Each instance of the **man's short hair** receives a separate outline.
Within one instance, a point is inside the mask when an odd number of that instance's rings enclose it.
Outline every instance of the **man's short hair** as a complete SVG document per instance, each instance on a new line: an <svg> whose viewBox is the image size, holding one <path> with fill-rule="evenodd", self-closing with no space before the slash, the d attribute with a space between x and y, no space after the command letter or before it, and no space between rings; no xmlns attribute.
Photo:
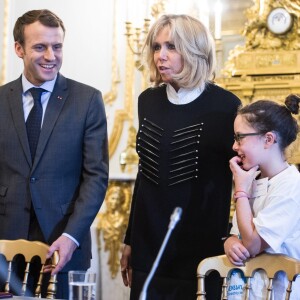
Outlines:
<svg viewBox="0 0 300 300"><path fill-rule="evenodd" d="M45 26L50 27L61 27L64 33L65 33L65 28L62 20L55 14L49 10L45 9L41 9L43 10L32 10L27 12L17 19L13 31L14 41L19 43L24 46L24 30L25 26L33 23L37 21L38 21Z"/></svg>

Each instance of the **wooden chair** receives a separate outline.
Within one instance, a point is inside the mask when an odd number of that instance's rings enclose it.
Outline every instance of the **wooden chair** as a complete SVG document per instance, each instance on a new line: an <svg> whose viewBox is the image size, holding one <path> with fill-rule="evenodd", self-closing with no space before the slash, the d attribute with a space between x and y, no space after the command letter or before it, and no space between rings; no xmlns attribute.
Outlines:
<svg viewBox="0 0 300 300"><path fill-rule="evenodd" d="M219 272L220 276L223 278L222 293L221 300L227 299L228 276L233 269L240 269L244 274L247 280L246 285L246 300L250 298L251 280L256 270L263 269L266 273L269 279L269 284L267 290L267 300L271 299L271 295L273 287L273 280L277 271L285 271L289 283L286 292L286 300L290 299L290 294L292 290L292 283L300 272L300 261L281 254L275 254L263 253L253 258L252 258L245 262L245 265L240 267L231 264L226 255L223 255L207 258L201 261L197 269L198 286L197 295L197 300L202 300L206 299L205 286L204 282L206 275L215 270Z"/></svg>
<svg viewBox="0 0 300 300"><path fill-rule="evenodd" d="M37 298L41 297L41 292L43 276L43 267L46 262L46 255L48 251L49 246L43 243L36 241L30 241L19 239L21 240L0 240L0 254L4 255L8 264L7 278L5 282L5 292L10 292L11 290L12 265L14 257L19 254L23 255L25 260L26 267L24 273L24 278L22 284L22 288L21 295L24 296L27 288L29 271L30 271L30 265L33 257L39 257L41 262L41 268L39 272L37 285L35 291L35 297ZM56 280L56 275L52 276L51 274L48 284L47 291L47 299L55 299L57 281ZM51 263L53 267L59 262L59 257L56 251L51 258Z"/></svg>

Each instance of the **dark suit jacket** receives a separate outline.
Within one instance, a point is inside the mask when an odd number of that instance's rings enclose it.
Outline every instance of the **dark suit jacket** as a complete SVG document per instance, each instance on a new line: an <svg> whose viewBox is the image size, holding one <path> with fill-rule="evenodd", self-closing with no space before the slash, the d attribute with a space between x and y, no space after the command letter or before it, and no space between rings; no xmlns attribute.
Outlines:
<svg viewBox="0 0 300 300"><path fill-rule="evenodd" d="M22 89L21 78L0 87L0 239L14 239L23 238L27 240L30 220L30 208L32 204L46 242L50 244L64 232L74 237L80 244L80 248L75 251L72 259L66 266L64 270L88 268L90 264L91 250L90 226L99 210L105 196L108 178L108 160L106 116L101 94L98 90L91 87L66 78L59 74L55 86L48 103L36 152L34 163L32 163L25 125L22 98Z"/></svg>

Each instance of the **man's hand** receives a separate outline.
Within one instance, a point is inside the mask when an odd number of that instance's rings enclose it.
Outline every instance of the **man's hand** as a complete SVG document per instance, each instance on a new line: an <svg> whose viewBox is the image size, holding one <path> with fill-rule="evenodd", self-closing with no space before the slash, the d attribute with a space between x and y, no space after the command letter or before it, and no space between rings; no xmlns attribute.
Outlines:
<svg viewBox="0 0 300 300"><path fill-rule="evenodd" d="M243 266L244 265L244 261L248 259L250 256L250 254L239 239L235 236L231 236L225 241L224 246L225 253L232 264L239 266Z"/></svg>
<svg viewBox="0 0 300 300"><path fill-rule="evenodd" d="M56 275L59 271L61 271L64 266L69 262L72 257L73 252L76 250L77 246L71 239L66 236L62 235L57 239L57 240L52 243L47 254L47 259L51 257L53 255L54 251L58 251L59 255L59 261L55 268L53 269L51 273L52 275ZM47 267L45 270L50 271Z"/></svg>
<svg viewBox="0 0 300 300"><path fill-rule="evenodd" d="M124 285L127 286L131 287L132 277L131 258L131 246L125 244L123 249L122 256L120 262L121 268L121 272L123 280Z"/></svg>

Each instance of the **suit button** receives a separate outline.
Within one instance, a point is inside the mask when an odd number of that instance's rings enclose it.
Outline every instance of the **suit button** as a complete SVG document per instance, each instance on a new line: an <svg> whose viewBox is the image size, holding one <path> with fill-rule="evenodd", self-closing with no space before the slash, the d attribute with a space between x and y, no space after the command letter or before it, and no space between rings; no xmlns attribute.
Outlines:
<svg viewBox="0 0 300 300"><path fill-rule="evenodd" d="M31 183L35 183L37 180L37 178L33 177L31 177L30 180Z"/></svg>

